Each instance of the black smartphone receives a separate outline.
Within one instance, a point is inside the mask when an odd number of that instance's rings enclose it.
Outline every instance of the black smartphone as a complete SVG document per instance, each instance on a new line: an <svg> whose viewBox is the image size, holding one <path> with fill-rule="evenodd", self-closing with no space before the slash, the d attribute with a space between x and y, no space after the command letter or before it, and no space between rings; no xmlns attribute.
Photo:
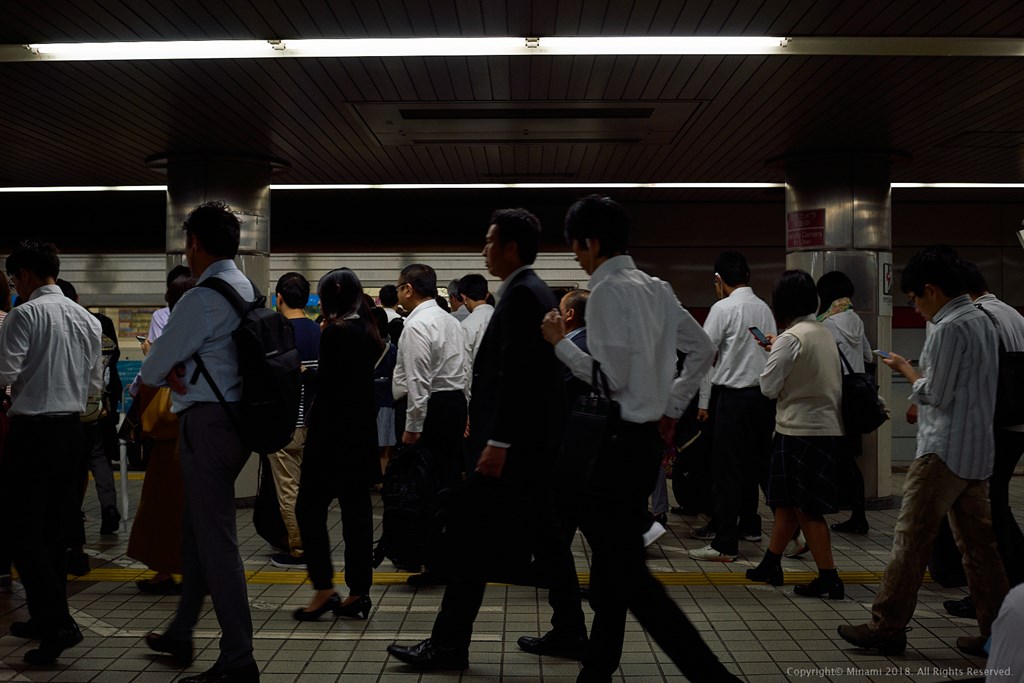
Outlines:
<svg viewBox="0 0 1024 683"><path fill-rule="evenodd" d="M758 327L749 327L748 329L750 332L758 342L760 345L767 346L771 344L771 342Z"/></svg>
<svg viewBox="0 0 1024 683"><path fill-rule="evenodd" d="M136 339L141 343L143 343L147 341L147 337L143 336L136 335Z"/></svg>

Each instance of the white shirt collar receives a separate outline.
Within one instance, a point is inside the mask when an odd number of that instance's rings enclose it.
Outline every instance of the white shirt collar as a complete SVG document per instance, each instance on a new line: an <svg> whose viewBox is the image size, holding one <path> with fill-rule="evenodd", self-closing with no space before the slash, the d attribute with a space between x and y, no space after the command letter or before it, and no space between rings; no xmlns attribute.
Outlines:
<svg viewBox="0 0 1024 683"><path fill-rule="evenodd" d="M636 268L635 262L631 256L627 254L622 254L608 259L598 266L591 275L588 285L588 289L592 291L600 282L609 277L614 273L623 270Z"/></svg>
<svg viewBox="0 0 1024 683"><path fill-rule="evenodd" d="M406 321L411 321L414 317L419 315L427 310L431 308L439 308L435 299L427 299L415 307L406 318Z"/></svg>

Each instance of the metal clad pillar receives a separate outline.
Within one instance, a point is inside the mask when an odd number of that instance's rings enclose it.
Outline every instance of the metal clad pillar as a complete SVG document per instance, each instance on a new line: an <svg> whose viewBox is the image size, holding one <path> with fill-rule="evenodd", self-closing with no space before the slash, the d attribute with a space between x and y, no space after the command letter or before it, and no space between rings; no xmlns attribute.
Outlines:
<svg viewBox="0 0 1024 683"><path fill-rule="evenodd" d="M809 272L816 280L827 271L838 270L849 276L855 286L854 307L863 320L871 348L891 349L892 288L893 284L891 226L890 154L850 154L795 157L784 160L786 177L787 250L786 265L788 269L798 268ZM892 428L890 420L874 433L863 437L863 453L859 461L865 480L865 495L870 505L883 506L891 496ZM878 375L880 393L891 406L891 374L883 366Z"/></svg>
<svg viewBox="0 0 1024 683"><path fill-rule="evenodd" d="M270 243L270 179L272 174L289 168L286 163L273 158L224 155L182 155L155 156L146 162L150 168L167 172L167 208L166 241L167 270L185 262L184 250L185 244L181 226L186 216L195 206L208 201L224 200L239 216L241 223L240 245L236 263L268 298Z"/></svg>

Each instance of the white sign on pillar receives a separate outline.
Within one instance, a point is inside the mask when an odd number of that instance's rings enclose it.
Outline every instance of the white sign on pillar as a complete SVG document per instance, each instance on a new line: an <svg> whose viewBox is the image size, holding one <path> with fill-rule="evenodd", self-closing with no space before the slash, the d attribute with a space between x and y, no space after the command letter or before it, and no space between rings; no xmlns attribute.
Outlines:
<svg viewBox="0 0 1024 683"><path fill-rule="evenodd" d="M893 297L895 273L894 272L891 252L878 252L878 272L879 282L878 290L879 294L878 311L879 316L891 317L893 308Z"/></svg>

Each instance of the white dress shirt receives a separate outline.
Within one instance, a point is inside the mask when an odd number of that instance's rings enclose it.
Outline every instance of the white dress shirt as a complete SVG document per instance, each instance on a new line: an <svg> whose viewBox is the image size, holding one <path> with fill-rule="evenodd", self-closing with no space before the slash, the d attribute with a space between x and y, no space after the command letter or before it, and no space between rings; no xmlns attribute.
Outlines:
<svg viewBox="0 0 1024 683"><path fill-rule="evenodd" d="M427 414L427 403L432 393L446 391L464 391L466 384L466 353L462 328L458 320L438 306L435 300L427 300L415 307L405 320L403 332L398 347L398 356L393 378L393 395L396 400L408 396L405 431L416 433L422 432Z"/></svg>
<svg viewBox="0 0 1024 683"><path fill-rule="evenodd" d="M85 309L64 295L58 285L45 285L37 288L25 302L8 313L0 330L0 386L11 385L12 403L9 416L26 416L83 413L89 397L103 390L103 360L101 352L102 331L99 321Z"/></svg>
<svg viewBox="0 0 1024 683"><path fill-rule="evenodd" d="M397 318L401 318L401 315L393 308L383 307L387 318L388 323Z"/></svg>
<svg viewBox="0 0 1024 683"><path fill-rule="evenodd" d="M223 259L210 264L198 280L197 285L185 292L174 308L162 333L154 342L151 350L144 360L140 374L144 383L150 386L163 386L168 373L179 364L183 364L186 371L183 379L187 387L185 395L171 391L172 412L181 413L195 403L219 401L205 378L201 374L194 385L190 382L195 373L193 354L198 353L225 400L230 403L241 400L241 378L239 374L236 345L231 335L239 326L241 318L231 303L219 292L198 285L212 277L218 277L234 287L244 300L252 301L254 292L248 279L230 259Z"/></svg>
<svg viewBox="0 0 1024 683"><path fill-rule="evenodd" d="M748 328L757 327L765 334L776 335L776 326L771 309L764 301L755 295L752 288L745 286L733 290L730 295L713 304L703 327L717 353L715 364L702 383L698 407L706 410L709 405L711 386L716 385L734 389L743 389L757 387L760 376L764 369L768 355L751 334Z"/></svg>
<svg viewBox="0 0 1024 683"><path fill-rule="evenodd" d="M151 343L161 336L164 328L170 316L170 307L164 307L153 312L149 329L147 336L147 340Z"/></svg>
<svg viewBox="0 0 1024 683"><path fill-rule="evenodd" d="M623 420L637 423L653 422L664 416L678 418L697 392L701 381L712 361L714 350L702 328L680 304L668 283L638 270L631 256L621 255L607 259L594 271L587 286L591 293L587 303L588 355L568 339L561 340L555 347L556 356L581 380L591 383L593 360L598 361L608 380L612 395L619 403ZM687 355L681 375L675 379L676 349Z"/></svg>
<svg viewBox="0 0 1024 683"><path fill-rule="evenodd" d="M967 295L961 295L949 301L933 316L920 359L920 379L914 382L911 400L918 405L917 457L930 453L936 453L954 474L964 479L983 480L991 477L994 458L994 437L993 422L998 371L998 333L986 314L974 307Z"/></svg>
<svg viewBox="0 0 1024 683"><path fill-rule="evenodd" d="M461 323L465 339L466 359L466 386L464 392L468 401L471 396L471 390L473 366L476 354L494 310L492 305L484 303L477 306Z"/></svg>

